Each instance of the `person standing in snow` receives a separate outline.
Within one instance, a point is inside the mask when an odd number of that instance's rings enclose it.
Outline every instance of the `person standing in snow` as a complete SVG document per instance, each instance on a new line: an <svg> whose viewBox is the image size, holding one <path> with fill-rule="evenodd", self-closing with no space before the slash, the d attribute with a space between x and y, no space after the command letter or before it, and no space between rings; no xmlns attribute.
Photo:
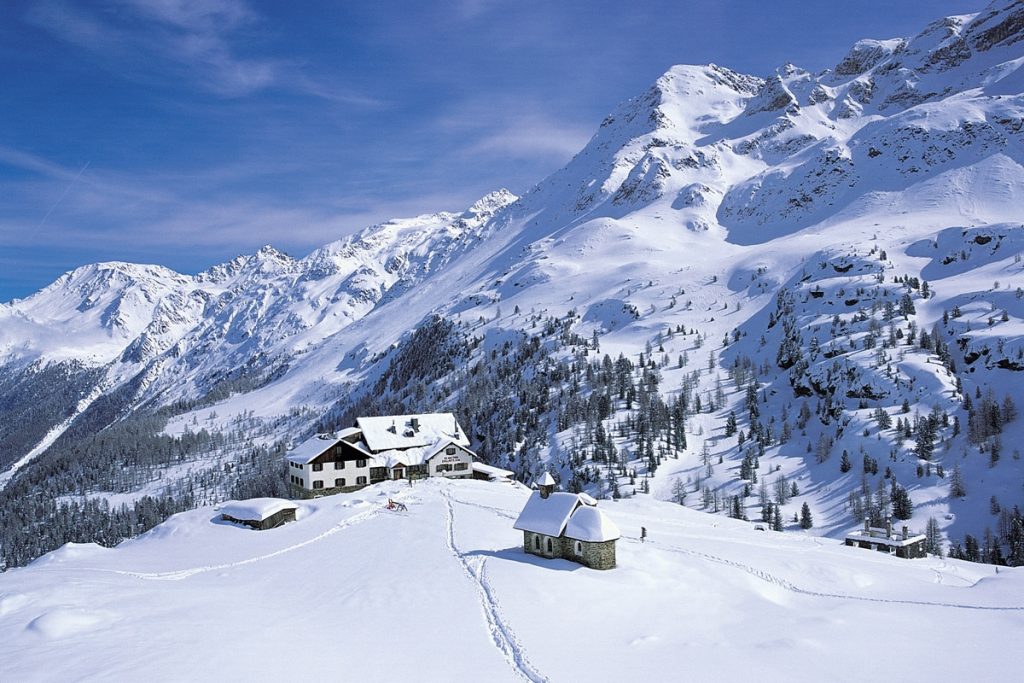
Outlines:
<svg viewBox="0 0 1024 683"><path fill-rule="evenodd" d="M642 526L641 529L640 539L642 543L646 541L645 540L647 536L647 528Z"/></svg>

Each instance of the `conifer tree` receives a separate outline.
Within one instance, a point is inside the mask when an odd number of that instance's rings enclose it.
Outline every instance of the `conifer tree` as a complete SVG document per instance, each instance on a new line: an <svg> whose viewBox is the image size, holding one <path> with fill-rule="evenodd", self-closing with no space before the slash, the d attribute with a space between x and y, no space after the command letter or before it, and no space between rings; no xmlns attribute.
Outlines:
<svg viewBox="0 0 1024 683"><path fill-rule="evenodd" d="M934 516L929 518L926 527L926 551L931 554L941 557L943 556L942 541L942 536L938 522Z"/></svg>
<svg viewBox="0 0 1024 683"><path fill-rule="evenodd" d="M813 521L810 509L808 503L804 502L801 508L800 517L800 521L799 521L801 529L809 529L813 527Z"/></svg>
<svg viewBox="0 0 1024 683"><path fill-rule="evenodd" d="M949 495L953 498L961 498L967 495L967 492L964 484L962 475L960 471L959 464L955 464L950 474Z"/></svg>
<svg viewBox="0 0 1024 683"><path fill-rule="evenodd" d="M850 462L848 452L844 449L842 453L840 464L840 472L845 473L849 472L852 466Z"/></svg>

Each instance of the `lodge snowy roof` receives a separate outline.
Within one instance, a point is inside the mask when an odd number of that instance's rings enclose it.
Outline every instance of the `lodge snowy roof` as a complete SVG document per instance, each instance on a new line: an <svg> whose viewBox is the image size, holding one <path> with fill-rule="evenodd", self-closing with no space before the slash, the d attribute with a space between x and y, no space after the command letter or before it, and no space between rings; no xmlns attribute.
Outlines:
<svg viewBox="0 0 1024 683"><path fill-rule="evenodd" d="M357 419L357 425L363 432L363 438L370 450L375 452L393 449L406 449L433 445L443 439L449 439L462 446L469 446L469 441L452 413L432 413L432 414L361 417ZM412 426L415 419L416 427Z"/></svg>
<svg viewBox="0 0 1024 683"><path fill-rule="evenodd" d="M564 532L567 537L576 540L592 542L600 542L617 540L621 535L617 526L600 510L596 507L588 505L582 505L572 513Z"/></svg>
<svg viewBox="0 0 1024 683"><path fill-rule="evenodd" d="M561 536L569 521L579 507L591 507L593 504L584 499L580 494L564 492L553 492L546 499L541 497L540 492L535 491L531 495L515 523L514 528L518 530L534 532L550 536Z"/></svg>
<svg viewBox="0 0 1024 683"><path fill-rule="evenodd" d="M348 437L356 435L361 433L360 427L349 427L344 429L343 429L336 434L339 439L345 439Z"/></svg>
<svg viewBox="0 0 1024 683"><path fill-rule="evenodd" d="M307 464L326 450L340 442L340 438L333 435L326 435L318 434L308 439L297 446L286 454L286 458L290 461L300 464Z"/></svg>
<svg viewBox="0 0 1024 683"><path fill-rule="evenodd" d="M372 454L370 457L377 466L393 467L397 465L414 466L426 463L443 449L452 444L460 445L472 457L476 457L475 453L450 436L438 440L426 446L401 449L392 449Z"/></svg>
<svg viewBox="0 0 1024 683"><path fill-rule="evenodd" d="M240 501L230 501L219 508L220 513L238 520L262 521L283 510L298 508L297 504L290 501L276 498L254 498Z"/></svg>

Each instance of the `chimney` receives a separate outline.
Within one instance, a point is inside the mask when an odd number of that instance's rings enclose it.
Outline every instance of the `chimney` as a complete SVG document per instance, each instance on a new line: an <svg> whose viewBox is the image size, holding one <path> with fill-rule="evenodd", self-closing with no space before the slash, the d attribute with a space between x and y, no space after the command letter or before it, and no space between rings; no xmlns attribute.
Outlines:
<svg viewBox="0 0 1024 683"><path fill-rule="evenodd" d="M892 538L893 532L892 520L891 517L887 517L886 522L886 538Z"/></svg>
<svg viewBox="0 0 1024 683"><path fill-rule="evenodd" d="M864 521L864 534L866 535L870 535L870 522L868 518L866 517Z"/></svg>
<svg viewBox="0 0 1024 683"><path fill-rule="evenodd" d="M902 528L902 540L906 541L907 540L909 536L909 532L908 527L907 525L903 525Z"/></svg>
<svg viewBox="0 0 1024 683"><path fill-rule="evenodd" d="M396 424L395 426L395 421L393 420L390 427L389 426L389 431L392 433L397 433Z"/></svg>
<svg viewBox="0 0 1024 683"><path fill-rule="evenodd" d="M410 425L414 432L419 432L419 421L418 417L412 417L410 420Z"/></svg>

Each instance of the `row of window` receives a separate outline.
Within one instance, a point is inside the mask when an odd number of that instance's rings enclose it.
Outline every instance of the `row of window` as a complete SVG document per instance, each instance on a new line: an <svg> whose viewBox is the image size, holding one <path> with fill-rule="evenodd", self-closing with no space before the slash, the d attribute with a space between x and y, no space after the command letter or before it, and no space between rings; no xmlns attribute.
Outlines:
<svg viewBox="0 0 1024 683"><path fill-rule="evenodd" d="M346 478L336 478L334 481L334 488L340 488L348 486ZM367 484L367 476L358 476L355 480L355 485L362 486ZM313 489L324 489L324 482L321 480L313 480Z"/></svg>
<svg viewBox="0 0 1024 683"><path fill-rule="evenodd" d="M301 486L302 484L302 478L294 475L290 475L290 479L291 483L297 485Z"/></svg>
<svg viewBox="0 0 1024 683"><path fill-rule="evenodd" d="M335 461L332 467L336 470L340 470L345 469L346 461ZM355 468L365 468L367 465L367 459L359 459L355 461ZM323 463L314 463L312 467L312 471L323 471Z"/></svg>
<svg viewBox="0 0 1024 683"><path fill-rule="evenodd" d="M463 471L469 469L469 463L461 463L447 464L440 464L436 465L435 470L436 472L455 471Z"/></svg>
<svg viewBox="0 0 1024 683"><path fill-rule="evenodd" d="M581 541L575 540L573 546L574 551L577 556L583 556L583 547ZM547 537L545 542L546 553L553 553L553 538ZM541 551L541 537L538 535L534 535L534 547L536 551Z"/></svg>

